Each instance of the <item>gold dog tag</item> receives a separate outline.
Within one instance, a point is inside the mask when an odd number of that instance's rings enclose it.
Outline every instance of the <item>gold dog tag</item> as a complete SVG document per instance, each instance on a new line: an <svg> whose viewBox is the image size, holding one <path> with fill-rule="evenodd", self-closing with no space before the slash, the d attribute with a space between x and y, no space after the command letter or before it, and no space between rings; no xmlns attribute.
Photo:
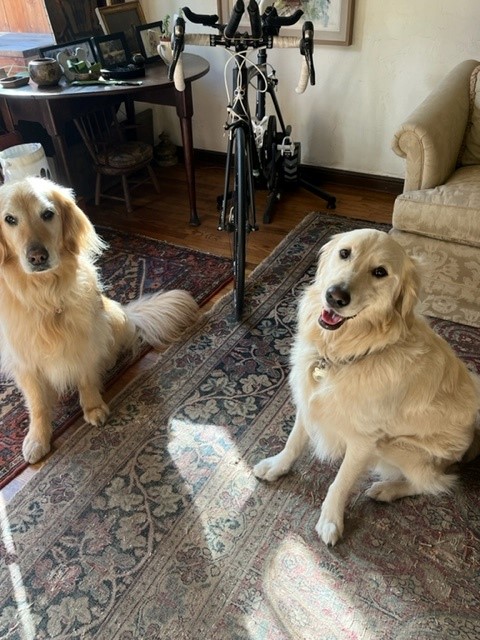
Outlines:
<svg viewBox="0 0 480 640"><path fill-rule="evenodd" d="M314 368L312 374L313 377L315 381L319 382L320 381L326 376L327 372L327 364L325 360L321 360Z"/></svg>

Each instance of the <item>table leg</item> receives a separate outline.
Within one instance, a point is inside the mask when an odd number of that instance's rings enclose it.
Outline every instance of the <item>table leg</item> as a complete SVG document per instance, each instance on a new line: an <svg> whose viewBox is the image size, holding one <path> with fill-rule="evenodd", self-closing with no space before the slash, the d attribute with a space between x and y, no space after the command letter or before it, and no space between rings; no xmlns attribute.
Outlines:
<svg viewBox="0 0 480 640"><path fill-rule="evenodd" d="M196 194L193 145L192 121L193 111L193 104L191 87L191 83L187 83L185 91L181 92L175 90L176 108L180 123L184 153L185 167L190 208L190 225L195 226L200 226L200 220L197 214L196 203Z"/></svg>

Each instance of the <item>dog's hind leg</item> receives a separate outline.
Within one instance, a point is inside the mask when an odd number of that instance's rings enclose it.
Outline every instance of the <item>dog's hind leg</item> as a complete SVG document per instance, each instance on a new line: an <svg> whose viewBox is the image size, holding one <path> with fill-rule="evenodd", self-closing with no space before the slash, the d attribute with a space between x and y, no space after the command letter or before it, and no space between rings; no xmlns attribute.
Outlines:
<svg viewBox="0 0 480 640"><path fill-rule="evenodd" d="M409 448L401 448L393 443L379 447L384 458L399 469L403 475L403 479L386 480L373 483L366 493L370 497L378 501L391 502L400 498L410 496L422 494L437 494L451 491L456 481L456 476L452 473L444 473L452 465L453 461L434 462L431 457L419 449Z"/></svg>
<svg viewBox="0 0 480 640"><path fill-rule="evenodd" d="M283 475L289 472L293 464L298 458L308 443L309 437L303 425L303 421L298 412L297 413L295 423L283 450L277 455L267 458L256 464L253 470L257 478L269 481L274 481Z"/></svg>
<svg viewBox="0 0 480 640"><path fill-rule="evenodd" d="M316 532L325 544L333 546L342 537L344 525L344 514L346 503L355 484L361 475L368 467L371 461L371 446L365 448L355 441L348 444L344 458L334 481L330 486L322 506L320 517L315 528Z"/></svg>
<svg viewBox="0 0 480 640"><path fill-rule="evenodd" d="M50 446L52 431L52 425L51 423L53 406L57 398L57 394L46 380L42 379L31 373L16 374L17 383L23 393L28 409L30 421L28 432L23 442L22 449L23 456L26 462L34 464L46 455L50 450Z"/></svg>
<svg viewBox="0 0 480 640"><path fill-rule="evenodd" d="M83 379L78 385L80 403L84 413L84 418L86 422L96 426L101 426L106 423L110 412L107 404L104 402L100 392L100 380L95 377Z"/></svg>

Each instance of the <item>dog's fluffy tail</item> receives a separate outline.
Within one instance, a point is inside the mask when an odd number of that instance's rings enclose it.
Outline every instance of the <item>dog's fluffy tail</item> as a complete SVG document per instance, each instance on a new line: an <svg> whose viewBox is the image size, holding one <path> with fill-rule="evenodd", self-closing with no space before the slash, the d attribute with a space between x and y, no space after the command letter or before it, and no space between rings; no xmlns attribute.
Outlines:
<svg viewBox="0 0 480 640"><path fill-rule="evenodd" d="M197 320L199 308L198 304L188 292L181 290L172 290L141 297L137 300L131 302L124 306L124 311L128 318L135 326L137 332L143 340L155 347L164 347L180 338L181 334Z"/></svg>

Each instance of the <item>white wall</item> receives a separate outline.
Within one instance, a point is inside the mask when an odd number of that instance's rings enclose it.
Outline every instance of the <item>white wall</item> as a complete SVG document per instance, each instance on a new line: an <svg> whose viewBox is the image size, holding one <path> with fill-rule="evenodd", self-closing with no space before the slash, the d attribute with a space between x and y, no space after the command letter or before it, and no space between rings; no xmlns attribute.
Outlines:
<svg viewBox="0 0 480 640"><path fill-rule="evenodd" d="M464 59L480 59L480 0L356 0L353 43L350 47L317 45L315 49L316 84L299 97L294 92L298 71L299 54L291 50L269 51L269 59L277 69L280 82L278 95L286 122L293 125L293 138L302 142L302 162L306 164L386 176L403 177L403 161L390 150L391 139L397 127L451 68ZM226 143L223 133L226 100L223 82L223 67L227 54L219 48L187 47L188 51L207 58L211 66L210 73L194 83L194 147L200 149L224 151ZM186 5L199 13L216 13L216 0L184 0L183 4L169 0L141 0L148 20L158 20ZM158 127L166 130L177 144L181 143L180 130L173 109L159 108ZM200 29L188 23L186 29L193 33Z"/></svg>

